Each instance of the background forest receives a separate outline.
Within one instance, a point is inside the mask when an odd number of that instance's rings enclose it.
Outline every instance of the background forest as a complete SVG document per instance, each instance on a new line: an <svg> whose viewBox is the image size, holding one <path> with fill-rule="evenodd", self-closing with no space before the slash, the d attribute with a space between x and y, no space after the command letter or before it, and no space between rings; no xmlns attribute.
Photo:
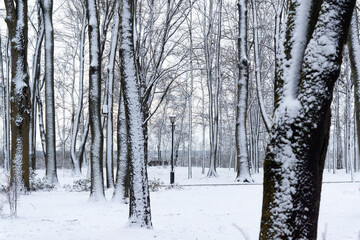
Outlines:
<svg viewBox="0 0 360 240"><path fill-rule="evenodd" d="M300 237L298 230L283 229L282 235L271 235L272 229L283 225L270 222L271 216L264 209L275 209L273 204L279 196L276 191L270 191L277 180L288 187L297 212L313 207L314 211L303 215L315 220L303 228L310 232L306 239L316 238L319 206L305 205L313 199L320 199L322 177L317 175L324 168L334 174L338 172L348 174L352 181L360 169L359 148L360 125L359 96L359 66L360 47L356 6L350 25L350 18L355 1L343 1L225 0L171 0L167 1L93 0L60 1L42 0L35 1L6 0L0 2L0 85L1 89L0 128L0 166L8 180L8 192L13 191L13 202L17 201L20 190L35 190L39 186L52 189L63 184L59 179L59 169L69 169L74 177L87 176L91 200L105 199L108 189L114 189L113 198L129 204L130 223L152 228L148 185L147 166L170 166L172 160L188 179L197 178L196 174L210 178L220 177L218 169L231 169L231 175L236 182L253 184L259 178L255 176L265 170L263 212L260 238L286 236ZM303 166L292 161L302 159L299 155L319 163L319 167L305 166L312 177L317 181L309 187L316 193L303 203L297 199L305 189L297 182ZM312 90L317 77L310 74L316 71L328 85L320 85L329 90L323 101L318 89ZM304 106L303 115L294 116L287 99L293 95ZM285 211L287 224L295 219L288 207L286 195L283 205L276 206ZM327 45L325 57L311 52L316 43L321 47ZM321 42L321 31L333 33L327 41ZM304 135L310 134L299 141L307 146L302 149L293 146ZM326 64L316 68L321 60L333 66L331 73ZM175 129L173 133L169 116L175 116ZM36 174L45 169L44 178L36 180ZM18 205L14 204L9 214L16 215ZM332 46L336 49L335 54L327 58ZM293 90L288 88L292 77L295 81ZM333 29L326 17L335 20ZM317 141L311 134L325 138ZM340 14L330 17L331 10ZM292 65L298 61L299 70ZM305 128L300 135L298 128ZM288 151L287 144L294 149ZM300 15L307 11L309 16Z"/></svg>

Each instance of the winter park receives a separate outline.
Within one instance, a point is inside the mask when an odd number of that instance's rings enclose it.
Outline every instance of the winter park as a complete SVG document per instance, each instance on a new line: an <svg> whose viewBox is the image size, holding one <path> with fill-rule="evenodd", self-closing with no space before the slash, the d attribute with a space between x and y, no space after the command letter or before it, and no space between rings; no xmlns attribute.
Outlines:
<svg viewBox="0 0 360 240"><path fill-rule="evenodd" d="M286 239L319 240L360 239L360 67L359 8L355 0L170 0L166 1L106 0L0 0L0 240L95 240L99 239L160 240L215 240L252 239L271 240Z"/></svg>

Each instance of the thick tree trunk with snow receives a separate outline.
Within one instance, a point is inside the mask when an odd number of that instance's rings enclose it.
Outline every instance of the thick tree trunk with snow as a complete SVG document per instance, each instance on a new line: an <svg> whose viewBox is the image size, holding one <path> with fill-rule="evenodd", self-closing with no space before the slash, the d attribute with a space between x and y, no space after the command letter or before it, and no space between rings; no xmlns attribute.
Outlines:
<svg viewBox="0 0 360 240"><path fill-rule="evenodd" d="M46 172L45 179L50 183L56 184L58 182L56 170L56 141L55 118L55 104L54 81L54 33L52 21L53 0L41 0L40 3L43 14L44 21L45 39L45 98L46 140L46 156L45 160L46 166Z"/></svg>
<svg viewBox="0 0 360 240"><path fill-rule="evenodd" d="M237 171L236 181L247 182L251 182L250 169L248 155L247 145L246 124L248 104L247 102L248 96L247 92L249 79L249 63L247 53L247 0L238 0L239 24L238 54L238 65L239 73L237 83L237 93L236 116L236 126L235 131Z"/></svg>
<svg viewBox="0 0 360 240"><path fill-rule="evenodd" d="M280 52L285 53L280 65L281 69L280 74L276 80L281 81L276 90L279 95L279 100L274 115L274 122L266 155L264 167L264 179L263 204L260 239L316 239L323 169L329 136L330 120L330 108L334 85L339 75L342 58L342 51L345 41L355 1L343 0L325 0L319 7L319 1L294 1L290 2L289 14L283 30L282 38L283 44L280 44Z"/></svg>
<svg viewBox="0 0 360 240"><path fill-rule="evenodd" d="M137 83L137 77L135 69L134 44L135 3L131 0L123 0L120 4L120 33L121 43L120 47L121 69L121 82L123 89L126 119L127 133L128 156L129 170L129 177L130 185L129 189L130 195L130 204L129 221L131 225L135 225L152 229L150 203L150 199L148 185L147 169L145 157L143 123L143 113L141 107L139 91L139 87Z"/></svg>
<svg viewBox="0 0 360 240"><path fill-rule="evenodd" d="M4 0L7 14L6 20L8 27L9 37L11 44L11 82L10 105L11 111L10 115L11 119L11 183L20 186L22 183L29 191L29 138L30 106L31 108L30 98L29 77L27 71L27 36L28 32L27 23L27 1L19 0Z"/></svg>
<svg viewBox="0 0 360 240"><path fill-rule="evenodd" d="M86 1L89 32L90 60L89 83L89 116L90 120L91 142L90 156L91 166L91 180L90 199L95 201L104 199L103 172L103 137L101 127L101 116L100 112L101 104L101 93L100 89L101 77L100 42L98 16L96 0L88 0Z"/></svg>

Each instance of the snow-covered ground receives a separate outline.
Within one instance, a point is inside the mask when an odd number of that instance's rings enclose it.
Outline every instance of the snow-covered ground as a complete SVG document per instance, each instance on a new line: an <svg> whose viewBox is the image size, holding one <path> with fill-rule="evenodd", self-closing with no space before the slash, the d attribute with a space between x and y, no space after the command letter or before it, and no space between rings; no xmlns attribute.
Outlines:
<svg viewBox="0 0 360 240"><path fill-rule="evenodd" d="M34 192L29 195L21 196L18 212L18 218L8 218L4 216L0 219L0 240L94 240L126 239L131 240L207 240L258 239L261 212L262 196L262 185L199 186L188 186L181 188L167 189L163 188L156 192L151 192L152 219L154 230L147 230L127 227L128 205L111 202L111 189L106 192L108 201L98 203L88 202L89 193L66 192L61 186L51 192ZM319 225L318 239L337 240L349 239L354 240L360 239L360 183L347 183L328 183L323 185ZM176 183L181 184L230 184L234 183L235 174L233 170L223 169L218 169L219 177L209 179L201 173L201 169L193 168L193 179L187 179L187 168L176 168ZM169 180L169 169L160 167L149 167L149 179L159 179L167 184ZM341 171L336 174L324 172L324 181L351 181L351 176ZM69 184L74 180L70 171L58 170L60 184ZM262 173L253 176L256 183L262 183ZM3 215L9 210L5 202ZM360 181L360 174L355 174L355 180Z"/></svg>

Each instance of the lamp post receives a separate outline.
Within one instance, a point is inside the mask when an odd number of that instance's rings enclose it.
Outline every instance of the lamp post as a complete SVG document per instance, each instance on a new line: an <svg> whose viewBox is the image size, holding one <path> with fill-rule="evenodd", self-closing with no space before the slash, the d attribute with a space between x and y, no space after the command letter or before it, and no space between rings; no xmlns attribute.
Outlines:
<svg viewBox="0 0 360 240"><path fill-rule="evenodd" d="M174 184L175 177L174 170L174 137L175 121L176 117L175 115L171 115L169 116L172 127L172 140L171 157L171 165L170 180L170 184Z"/></svg>

